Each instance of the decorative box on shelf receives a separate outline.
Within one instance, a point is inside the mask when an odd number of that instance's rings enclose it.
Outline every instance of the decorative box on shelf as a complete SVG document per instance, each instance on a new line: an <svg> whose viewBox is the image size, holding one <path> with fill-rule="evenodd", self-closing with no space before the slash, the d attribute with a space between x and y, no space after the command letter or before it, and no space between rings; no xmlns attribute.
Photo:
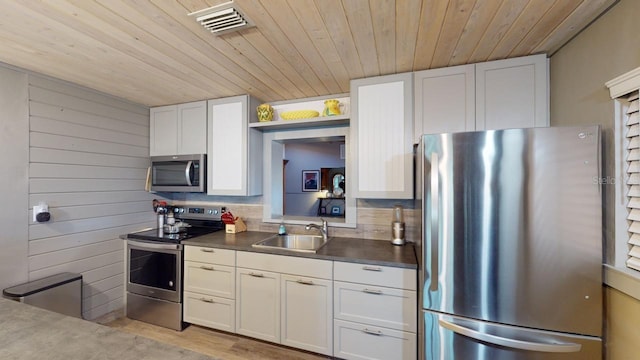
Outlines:
<svg viewBox="0 0 640 360"><path fill-rule="evenodd" d="M350 99L349 94L337 94L331 95L287 101L274 102L270 104L274 111L273 121L257 122L253 122L249 123L249 127L258 129L264 131L302 128L320 126L329 126L348 125L349 121L350 103ZM301 118L302 114L308 114L309 118ZM338 102L337 107L334 101Z"/></svg>

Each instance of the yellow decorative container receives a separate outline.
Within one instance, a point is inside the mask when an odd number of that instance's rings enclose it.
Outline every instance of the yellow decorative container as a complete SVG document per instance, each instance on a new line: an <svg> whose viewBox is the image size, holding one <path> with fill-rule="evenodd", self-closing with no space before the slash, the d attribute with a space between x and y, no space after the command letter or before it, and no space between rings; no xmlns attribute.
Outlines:
<svg viewBox="0 0 640 360"><path fill-rule="evenodd" d="M340 115L341 113L339 100L331 99L329 100L324 101L325 108L323 112L323 116L329 116Z"/></svg>
<svg viewBox="0 0 640 360"><path fill-rule="evenodd" d="M259 122L267 122L272 121L274 114L274 109L268 104L262 104L257 107L257 115Z"/></svg>
<svg viewBox="0 0 640 360"><path fill-rule="evenodd" d="M294 110L296 111L291 111L281 112L280 117L284 120L293 120L311 118L320 116L318 111L310 110Z"/></svg>

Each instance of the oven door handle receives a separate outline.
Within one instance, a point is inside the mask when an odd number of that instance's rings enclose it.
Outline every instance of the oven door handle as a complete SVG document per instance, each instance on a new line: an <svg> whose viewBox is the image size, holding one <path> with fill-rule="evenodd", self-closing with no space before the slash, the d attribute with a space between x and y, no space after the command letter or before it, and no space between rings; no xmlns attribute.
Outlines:
<svg viewBox="0 0 640 360"><path fill-rule="evenodd" d="M180 250L180 244L174 244L158 243L142 242L128 239L127 242L129 245L133 245L141 248L145 248L159 250Z"/></svg>

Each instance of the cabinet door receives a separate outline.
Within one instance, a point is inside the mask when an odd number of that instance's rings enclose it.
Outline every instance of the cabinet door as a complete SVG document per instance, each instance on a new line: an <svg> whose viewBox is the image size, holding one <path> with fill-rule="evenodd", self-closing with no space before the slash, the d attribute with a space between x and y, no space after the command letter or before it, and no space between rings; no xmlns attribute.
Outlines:
<svg viewBox="0 0 640 360"><path fill-rule="evenodd" d="M262 134L256 129L248 129L249 116L255 116L255 105L258 101L248 96L244 95L208 101L208 128L207 195L234 195L247 196L260 195L262 191ZM252 111L248 111L250 106L254 107Z"/></svg>
<svg viewBox="0 0 640 360"><path fill-rule="evenodd" d="M548 105L548 69L546 55L538 55L480 63L476 64L476 130L491 130L511 128L543 127L549 126Z"/></svg>
<svg viewBox="0 0 640 360"><path fill-rule="evenodd" d="M177 128L177 148L178 154L203 154L207 152L207 134L206 130L207 126L206 105L206 101L201 101L183 104L177 106L178 117Z"/></svg>
<svg viewBox="0 0 640 360"><path fill-rule="evenodd" d="M437 69L414 72L414 107L415 111L414 142L419 142L421 134L431 134L470 131L475 131L475 65L464 65Z"/></svg>
<svg viewBox="0 0 640 360"><path fill-rule="evenodd" d="M168 106L156 107L150 109L150 156L176 155L177 151L177 122L178 114L176 105L170 105Z"/></svg>
<svg viewBox="0 0 640 360"><path fill-rule="evenodd" d="M240 268L237 268L237 277L236 286L237 290L236 309L236 333L276 343L280 343L280 274L263 271Z"/></svg>
<svg viewBox="0 0 640 360"><path fill-rule="evenodd" d="M351 84L352 115L351 122L351 136L353 155L356 164L353 172L355 189L352 190L357 198L381 198L404 199L413 198L413 136L412 73L400 74L353 80Z"/></svg>
<svg viewBox="0 0 640 360"><path fill-rule="evenodd" d="M333 355L333 345L332 282L327 280L281 274L281 344L328 355Z"/></svg>

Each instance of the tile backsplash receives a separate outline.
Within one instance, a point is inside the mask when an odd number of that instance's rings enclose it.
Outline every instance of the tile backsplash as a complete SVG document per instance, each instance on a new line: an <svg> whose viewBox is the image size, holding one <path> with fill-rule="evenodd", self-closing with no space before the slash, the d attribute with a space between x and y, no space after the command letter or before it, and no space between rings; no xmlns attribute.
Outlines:
<svg viewBox="0 0 640 360"><path fill-rule="evenodd" d="M414 200L357 200L357 228L330 228L330 236L362 238L391 241L391 226L393 205L400 204L404 207L405 237L408 242L414 241L419 234L419 224L415 218L416 213ZM173 194L163 194L177 204L183 203L208 205L225 206L236 216L241 216L250 231L261 231L277 233L278 223L266 223L262 221L262 215L263 209L261 196L249 197L211 196L200 194L175 193ZM293 225L287 224L287 230L292 233L306 233L303 225Z"/></svg>

